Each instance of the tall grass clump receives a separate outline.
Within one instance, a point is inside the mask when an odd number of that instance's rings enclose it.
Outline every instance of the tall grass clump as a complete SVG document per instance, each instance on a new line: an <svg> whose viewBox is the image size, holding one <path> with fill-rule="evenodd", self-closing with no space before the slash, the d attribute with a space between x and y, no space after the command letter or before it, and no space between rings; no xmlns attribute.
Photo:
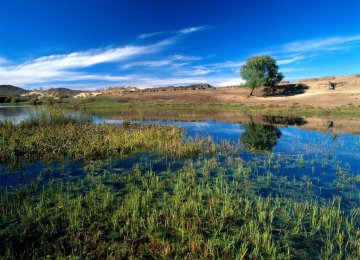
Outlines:
<svg viewBox="0 0 360 260"><path fill-rule="evenodd" d="M184 141L184 131L178 127L155 125L146 125L126 123L121 125L101 124L96 124L88 117L77 114L71 114L61 111L37 114L28 120L16 125L9 123L0 123L0 163L5 164L27 162L33 162L41 160L48 161L57 161L67 159L71 160L84 161L102 158L115 157L121 157L141 152L161 154L171 156L186 157L195 155L201 153L212 152L214 145L212 141L208 139L199 139L188 141Z"/></svg>

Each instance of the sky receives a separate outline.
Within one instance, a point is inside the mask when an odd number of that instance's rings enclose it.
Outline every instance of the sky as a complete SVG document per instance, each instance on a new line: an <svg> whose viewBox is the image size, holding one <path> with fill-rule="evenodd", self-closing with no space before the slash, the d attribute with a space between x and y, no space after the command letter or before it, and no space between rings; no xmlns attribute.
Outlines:
<svg viewBox="0 0 360 260"><path fill-rule="evenodd" d="M344 75L360 73L360 0L285 0L222 1L214 0L128 0L0 0L0 84L10 84L29 89L65 87L75 89L93 90L113 86L129 86L148 87L208 83L215 86L238 85L243 82L239 73L240 68L250 56L267 54L275 58L286 80L294 81L303 78L331 75Z"/></svg>

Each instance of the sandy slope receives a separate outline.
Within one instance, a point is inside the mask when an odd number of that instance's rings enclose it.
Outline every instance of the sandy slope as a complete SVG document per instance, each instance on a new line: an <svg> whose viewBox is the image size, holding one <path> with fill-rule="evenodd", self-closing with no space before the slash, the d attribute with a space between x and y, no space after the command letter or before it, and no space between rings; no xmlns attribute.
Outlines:
<svg viewBox="0 0 360 260"><path fill-rule="evenodd" d="M262 89L257 89L254 93L254 97L248 97L249 89L228 87L211 90L190 90L167 92L163 91L159 92L141 93L142 92L127 93L117 98L124 102L145 103L168 103L172 104L179 103L232 103L255 104L268 104L291 105L296 104L327 108L351 105L360 106L360 76L339 76L330 80L339 84L334 91L327 88L328 79L315 79L296 82L293 84L303 84L305 88L302 93L291 93L287 95L269 96L264 98Z"/></svg>

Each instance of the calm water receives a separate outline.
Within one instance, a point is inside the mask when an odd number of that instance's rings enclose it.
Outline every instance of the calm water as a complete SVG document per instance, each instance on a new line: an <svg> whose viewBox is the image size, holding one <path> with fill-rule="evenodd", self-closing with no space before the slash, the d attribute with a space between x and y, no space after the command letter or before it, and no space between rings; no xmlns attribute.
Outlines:
<svg viewBox="0 0 360 260"><path fill-rule="evenodd" d="M33 106L25 105L20 105L4 104L0 104L0 121L8 121L16 123L18 123L28 118L34 113L34 109Z"/></svg>
<svg viewBox="0 0 360 260"><path fill-rule="evenodd" d="M175 125L184 128L186 132L186 138L210 137L217 142L229 141L233 144L242 144L240 149L231 154L218 154L218 160L223 163L230 158L240 158L250 165L262 160L261 165L257 164L253 170L260 174L265 174L270 171L278 177L301 180L311 180L317 196L329 197L335 194L342 194L336 186L360 175L360 135L351 133L335 133L330 129L324 131L307 130L301 127L306 125L306 118L282 118L273 117L261 123L253 123L251 118L250 123L220 122L216 120L184 121L174 119L148 120L132 119L133 121L151 124ZM4 188L26 183L37 178L38 173L46 176L44 180L54 178L76 178L84 174L84 164L73 162L50 163L38 162L38 163L26 165L16 169L0 166L0 185ZM108 160L102 167L104 171L121 172L127 169L131 169L135 163L141 163L150 167L155 171L175 170L184 165L184 161L173 160L169 158L158 158L152 155L141 154L134 157L121 160ZM0 121L8 120L17 123L27 118L35 112L31 106L8 106L0 105ZM128 119L119 114L108 116L93 116L95 122L120 124ZM359 203L360 195L359 181L346 188L352 195L343 197ZM228 171L232 171L231 167L224 166ZM272 162L268 165L264 165L267 160Z"/></svg>

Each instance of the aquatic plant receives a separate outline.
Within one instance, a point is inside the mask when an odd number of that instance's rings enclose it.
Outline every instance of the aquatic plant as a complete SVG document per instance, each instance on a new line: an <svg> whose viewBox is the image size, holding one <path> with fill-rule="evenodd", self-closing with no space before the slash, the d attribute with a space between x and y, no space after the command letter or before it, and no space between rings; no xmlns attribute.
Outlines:
<svg viewBox="0 0 360 260"><path fill-rule="evenodd" d="M0 236L0 257L5 258L41 258L45 257L60 258L68 257L93 258L238 258L306 259L313 258L323 258L334 259L339 258L356 259L360 257L360 247L359 216L354 209L349 214L342 210L342 200L337 196L326 202L315 200L303 200L288 196L259 195L251 188L246 188L247 182L251 182L247 166L240 163L236 174L224 171L214 158L193 163L189 162L178 171L158 174L140 164L135 165L133 169L119 174L112 173L113 169L109 168L109 173L102 173L96 165L82 180L69 182L59 181L52 181L45 186L34 183L14 189L9 189L0 195L0 213L1 217Z"/></svg>

